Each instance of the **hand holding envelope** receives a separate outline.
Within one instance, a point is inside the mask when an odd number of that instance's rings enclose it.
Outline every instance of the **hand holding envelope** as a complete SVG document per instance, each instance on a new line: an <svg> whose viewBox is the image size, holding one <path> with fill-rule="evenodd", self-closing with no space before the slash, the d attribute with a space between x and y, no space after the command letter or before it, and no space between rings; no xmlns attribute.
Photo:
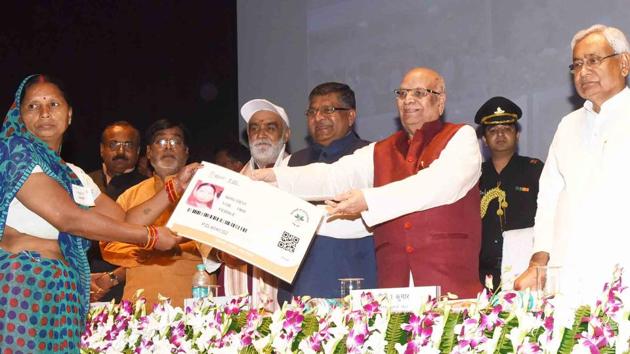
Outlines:
<svg viewBox="0 0 630 354"><path fill-rule="evenodd" d="M334 200L328 200L325 202L328 207L326 209L330 216L343 215L341 216L350 215L357 215L364 211L368 208L362 191L357 189L356 189L340 194L334 197Z"/></svg>
<svg viewBox="0 0 630 354"><path fill-rule="evenodd" d="M267 168L263 169L248 169L245 174L246 176L255 181L259 181L266 182L272 185L277 187L277 181L276 176L272 168Z"/></svg>
<svg viewBox="0 0 630 354"><path fill-rule="evenodd" d="M358 215L363 211L367 210L367 204L361 190L356 189L336 195L332 200L327 200L325 201L328 207L326 209L329 215L332 216ZM275 174L271 168L264 169L252 170L248 171L247 176L253 180L266 182L277 186L277 180Z"/></svg>
<svg viewBox="0 0 630 354"><path fill-rule="evenodd" d="M186 237L204 243L264 270L288 282L292 281L312 240L314 233L322 218L323 212L320 208L265 183L253 181L246 176L213 164L204 162L202 169L197 170L167 224L173 230ZM211 203L202 204L192 201L200 199L193 194L199 187L211 185L214 195ZM257 174L253 177L268 180L275 180L275 174L269 169Z"/></svg>

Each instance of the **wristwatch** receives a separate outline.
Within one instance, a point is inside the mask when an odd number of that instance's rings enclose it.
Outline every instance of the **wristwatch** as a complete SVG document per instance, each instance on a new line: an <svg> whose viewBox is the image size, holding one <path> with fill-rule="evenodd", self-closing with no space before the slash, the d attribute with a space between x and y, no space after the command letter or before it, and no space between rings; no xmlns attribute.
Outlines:
<svg viewBox="0 0 630 354"><path fill-rule="evenodd" d="M114 272L112 271L105 273L108 275L111 282L114 286L118 285L120 282L118 278Z"/></svg>

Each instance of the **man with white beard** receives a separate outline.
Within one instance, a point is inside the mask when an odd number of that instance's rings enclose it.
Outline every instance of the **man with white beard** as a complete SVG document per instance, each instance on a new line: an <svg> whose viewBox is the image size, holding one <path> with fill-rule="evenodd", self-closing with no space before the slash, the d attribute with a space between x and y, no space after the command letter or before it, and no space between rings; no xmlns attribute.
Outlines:
<svg viewBox="0 0 630 354"><path fill-rule="evenodd" d="M241 172L245 174L249 170L260 168L286 166L288 154L285 150L286 144L290 136L289 120L287 114L283 108L263 99L253 99L246 103L241 108L241 114L247 125L247 129L250 151L252 157L248 163Z"/></svg>
<svg viewBox="0 0 630 354"><path fill-rule="evenodd" d="M264 99L253 99L241 106L241 114L247 125L247 129L251 159L240 172L244 174L255 169L262 168L287 166L289 154L285 150L290 134L289 119L284 109ZM246 293L251 294L254 306L263 305L267 310L272 311L278 308L277 295L277 278L228 254L213 248L198 243L207 271L214 272L223 263L224 268L220 271L218 283L223 286L218 293L221 294L224 288L224 295L231 296L241 295Z"/></svg>

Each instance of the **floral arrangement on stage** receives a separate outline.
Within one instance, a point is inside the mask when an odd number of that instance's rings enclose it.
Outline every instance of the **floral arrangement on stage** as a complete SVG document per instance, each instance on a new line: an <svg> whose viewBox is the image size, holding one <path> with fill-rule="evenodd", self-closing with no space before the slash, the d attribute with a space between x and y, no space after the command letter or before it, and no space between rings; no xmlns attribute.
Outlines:
<svg viewBox="0 0 630 354"><path fill-rule="evenodd" d="M411 313L391 313L386 299L376 299L369 293L362 293L359 306L353 308L349 302L338 306L323 302L309 308L309 298L297 298L276 312L269 314L260 309L250 309L246 298L235 299L226 305L217 306L208 299L200 300L190 309L173 308L167 300L156 305L150 314L146 315L144 299L94 308L90 312L85 332L81 339L82 353L387 353L624 353L629 351L630 331L630 309L623 305L628 296L618 271L613 281L605 285L601 297L591 306L582 306L571 312L564 311L545 299L532 310L532 296L526 292L504 291L493 294L483 291L474 303L460 309L453 301L431 299L421 308Z"/></svg>

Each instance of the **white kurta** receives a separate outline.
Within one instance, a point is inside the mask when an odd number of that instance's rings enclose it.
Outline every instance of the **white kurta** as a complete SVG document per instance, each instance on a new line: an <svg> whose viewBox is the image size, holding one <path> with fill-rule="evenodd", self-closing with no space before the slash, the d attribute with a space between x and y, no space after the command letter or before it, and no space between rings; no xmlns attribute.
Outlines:
<svg viewBox="0 0 630 354"><path fill-rule="evenodd" d="M414 212L452 203L465 196L471 188L477 184L480 176L482 159L475 131L471 126L463 126L451 139L438 158L430 166L407 178L379 187L373 188L374 172L374 143L357 150L353 154L345 156L333 164L316 163L300 167L274 167L279 188L308 200L317 200L332 199L336 194L361 188L369 209L362 213L362 218L369 227Z"/></svg>
<svg viewBox="0 0 630 354"><path fill-rule="evenodd" d="M610 281L614 264L626 265L626 271L630 271L630 233L628 229L628 202L630 198L630 108L630 90L626 88L602 105L599 114L593 111L591 102L585 102L584 107L565 116L559 125L550 148L548 157L540 179L537 211L534 230L535 234L534 252L543 251L550 253L550 265L558 265L562 267L560 284L561 292L570 297L572 302L591 303L601 292L604 282Z"/></svg>

